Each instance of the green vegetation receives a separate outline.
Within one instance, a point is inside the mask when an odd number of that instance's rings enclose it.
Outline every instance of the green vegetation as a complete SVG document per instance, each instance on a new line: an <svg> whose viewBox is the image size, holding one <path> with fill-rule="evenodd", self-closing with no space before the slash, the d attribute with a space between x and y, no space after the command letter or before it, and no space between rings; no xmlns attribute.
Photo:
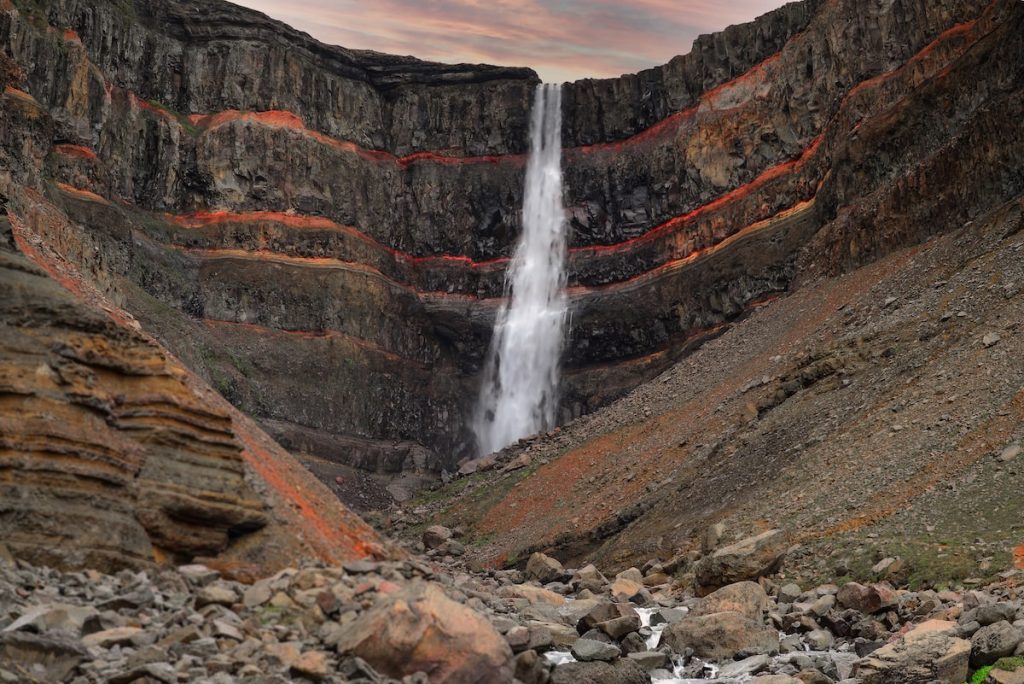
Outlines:
<svg viewBox="0 0 1024 684"><path fill-rule="evenodd" d="M985 681L989 673L993 668L995 666L986 666L976 671L970 680L970 684L983 684Z"/></svg>

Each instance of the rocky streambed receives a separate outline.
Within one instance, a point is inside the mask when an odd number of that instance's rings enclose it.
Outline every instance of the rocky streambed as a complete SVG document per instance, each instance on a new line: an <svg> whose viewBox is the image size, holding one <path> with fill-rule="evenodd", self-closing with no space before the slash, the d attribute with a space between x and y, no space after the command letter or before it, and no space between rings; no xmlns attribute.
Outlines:
<svg viewBox="0 0 1024 684"><path fill-rule="evenodd" d="M763 562L763 543L722 548L695 563L682 557L607 576L592 565L572 570L537 552L522 569L469 572L459 557L459 544L447 529L434 527L424 534L428 553L403 560L294 568L254 581L228 566L218 570L200 565L107 575L91 571L67 572L33 566L0 553L0 682L72 682L76 684L149 682L270 683L293 681L421 684L425 682L556 684L686 683L700 681L823 684L831 682L963 682L979 668L991 668L977 680L1003 684L1024 679L1024 606L1016 574L985 590L911 591L883 582L867 585L850 582L803 589L776 576L730 581L732 575Z"/></svg>

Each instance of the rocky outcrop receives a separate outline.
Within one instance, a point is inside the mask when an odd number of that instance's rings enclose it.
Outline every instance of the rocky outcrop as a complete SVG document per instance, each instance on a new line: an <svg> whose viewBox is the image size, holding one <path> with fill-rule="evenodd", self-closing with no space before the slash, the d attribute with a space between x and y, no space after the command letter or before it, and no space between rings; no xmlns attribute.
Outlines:
<svg viewBox="0 0 1024 684"><path fill-rule="evenodd" d="M343 509L323 517L335 520L348 535L321 538L313 523L321 514L304 517L291 507L308 503L312 496L285 489L285 483L258 476L247 462L242 432L251 428L218 398L198 387L187 371L133 327L133 321L114 308L105 312L84 304L27 257L25 251L47 266L37 246L22 241L11 223L19 221L3 197L0 220L0 538L14 556L57 567L114 569L188 560L199 555L270 570L297 557L347 559L383 550L373 531ZM291 462L294 477L315 490L318 484ZM76 288L73 271L56 268L53 274ZM283 455L264 453L267 470Z"/></svg>
<svg viewBox="0 0 1024 684"><path fill-rule="evenodd" d="M38 186L51 178L46 196L81 228L59 239L123 306L226 396L291 446L369 469L449 468L473 449L466 425L519 223L528 103L537 78L529 71L488 67L451 67L325 46L262 16L227 4L145 0L123 5L62 0L39 10L0 11L0 44L26 71L24 84L4 98L41 120L36 157L7 153L18 180ZM842 270L920 240L1020 191L1019 130L999 124L1021 105L1014 65L1020 62L1020 2L825 2L806 0L697 42L691 54L639 75L566 85L564 166L571 223L570 278L573 324L565 359L563 420L608 403L805 276Z"/></svg>

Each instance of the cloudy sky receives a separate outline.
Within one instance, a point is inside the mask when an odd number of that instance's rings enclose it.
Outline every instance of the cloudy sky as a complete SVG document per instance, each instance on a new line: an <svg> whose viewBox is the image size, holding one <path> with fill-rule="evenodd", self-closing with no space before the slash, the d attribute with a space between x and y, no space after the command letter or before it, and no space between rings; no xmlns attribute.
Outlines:
<svg viewBox="0 0 1024 684"><path fill-rule="evenodd" d="M615 76L667 62L672 56L688 52L695 36L749 20L783 4L784 0L636 0L624 2L612 0L235 0L309 33L324 42L446 62L486 63L533 67L546 82L566 81L587 77Z"/></svg>

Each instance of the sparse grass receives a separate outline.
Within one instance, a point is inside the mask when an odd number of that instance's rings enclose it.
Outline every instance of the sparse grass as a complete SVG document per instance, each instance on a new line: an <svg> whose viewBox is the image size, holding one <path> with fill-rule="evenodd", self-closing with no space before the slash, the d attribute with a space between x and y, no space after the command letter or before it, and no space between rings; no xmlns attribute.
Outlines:
<svg viewBox="0 0 1024 684"><path fill-rule="evenodd" d="M194 137L199 135L200 131L185 115L171 108L158 100L152 99L145 100L148 105L165 113L174 118L185 131L190 135Z"/></svg>
<svg viewBox="0 0 1024 684"><path fill-rule="evenodd" d="M1024 668L1024 656L1014 656L1012 657L1006 657L1002 658L993 665L993 669L1007 671L1015 672Z"/></svg>

